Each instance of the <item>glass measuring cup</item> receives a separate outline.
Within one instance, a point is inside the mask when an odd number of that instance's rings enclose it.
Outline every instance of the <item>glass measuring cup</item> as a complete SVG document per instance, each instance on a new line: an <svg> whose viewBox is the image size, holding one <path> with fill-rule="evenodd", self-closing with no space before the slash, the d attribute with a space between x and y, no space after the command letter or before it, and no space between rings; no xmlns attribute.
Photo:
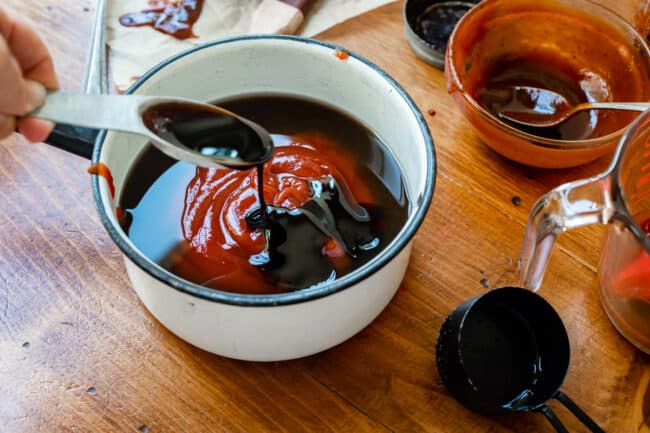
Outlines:
<svg viewBox="0 0 650 433"><path fill-rule="evenodd" d="M636 119L623 136L610 166L605 172L597 176L562 185L540 198L531 211L519 260L519 283L525 287L536 291L540 286L556 236L567 230L591 224L609 224L601 252L598 274L599 287L602 303L611 321L626 338L646 353L650 353L650 109Z"/></svg>

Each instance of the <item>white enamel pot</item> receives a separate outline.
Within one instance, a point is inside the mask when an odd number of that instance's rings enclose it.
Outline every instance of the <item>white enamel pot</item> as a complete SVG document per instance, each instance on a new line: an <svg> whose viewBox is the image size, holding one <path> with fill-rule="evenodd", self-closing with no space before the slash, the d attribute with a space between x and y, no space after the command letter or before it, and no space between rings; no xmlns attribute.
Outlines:
<svg viewBox="0 0 650 433"><path fill-rule="evenodd" d="M388 147L401 167L411 205L408 220L397 237L376 257L361 268L327 285L276 295L241 295L209 289L189 282L172 274L145 257L125 235L114 214L129 169L147 144L144 138L123 133L102 131L96 138L92 161L105 163L113 172L117 198L112 199L104 179L93 177L94 194L100 217L108 232L124 255L127 270L135 290L148 310L168 329L182 339L209 352L236 359L260 361L288 360L317 353L340 343L356 334L378 316L394 295L404 275L410 255L412 238L422 222L431 200L435 181L435 155L431 136L421 113L405 91L381 69L353 53L344 61L335 55L337 47L315 40L284 36L249 36L218 41L189 50L165 61L147 73L130 88L128 93L148 95L180 96L208 102L246 95L265 93L301 96L322 101L354 117L379 136Z"/></svg>

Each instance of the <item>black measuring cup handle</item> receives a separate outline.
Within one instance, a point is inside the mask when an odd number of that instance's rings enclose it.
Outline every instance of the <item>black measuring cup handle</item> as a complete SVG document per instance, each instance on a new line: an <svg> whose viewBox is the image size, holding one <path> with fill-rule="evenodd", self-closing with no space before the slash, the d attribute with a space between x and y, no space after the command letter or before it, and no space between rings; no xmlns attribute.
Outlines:
<svg viewBox="0 0 650 433"><path fill-rule="evenodd" d="M569 432L552 410L546 405L542 405L539 409L536 409L543 414L558 433L569 433Z"/></svg>
<svg viewBox="0 0 650 433"><path fill-rule="evenodd" d="M571 399L565 394L561 391L558 390L553 398L560 402L593 433L605 433L605 431Z"/></svg>
<svg viewBox="0 0 650 433"><path fill-rule="evenodd" d="M557 391L553 398L557 400L561 403L593 433L605 433L605 431L590 417L571 399L567 395L560 391ZM569 433L562 423L552 410L547 405L543 405L536 410L543 414L558 433Z"/></svg>

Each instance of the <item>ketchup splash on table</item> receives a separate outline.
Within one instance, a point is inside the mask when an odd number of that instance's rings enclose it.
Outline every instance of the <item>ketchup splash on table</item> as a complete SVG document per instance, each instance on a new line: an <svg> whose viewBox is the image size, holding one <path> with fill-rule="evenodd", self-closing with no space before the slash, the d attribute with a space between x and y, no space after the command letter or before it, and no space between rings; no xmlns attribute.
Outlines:
<svg viewBox="0 0 650 433"><path fill-rule="evenodd" d="M119 19L121 25L128 27L150 26L158 31L172 36L178 39L196 38L191 28L200 16L204 0L149 0L149 8L139 12L124 14Z"/></svg>

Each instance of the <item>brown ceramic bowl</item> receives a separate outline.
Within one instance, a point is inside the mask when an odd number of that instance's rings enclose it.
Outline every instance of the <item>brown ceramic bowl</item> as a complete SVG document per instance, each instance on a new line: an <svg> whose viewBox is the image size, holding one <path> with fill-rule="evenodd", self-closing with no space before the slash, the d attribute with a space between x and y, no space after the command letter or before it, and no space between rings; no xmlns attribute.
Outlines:
<svg viewBox="0 0 650 433"><path fill-rule="evenodd" d="M461 19L450 38L446 54L445 72L448 89L483 141L494 150L510 159L527 165L545 168L559 168L577 166L612 152L627 126L636 117L635 113L604 111L584 113L595 125L582 136L572 139L544 138L506 124L477 100L487 79L495 74L504 63L517 65L528 62L539 62L540 68L555 69L564 77L573 77L576 82L570 84L579 90L588 88L590 93L583 100L604 101L648 101L650 97L650 52L643 38L622 18L608 9L587 0L484 0Z"/></svg>

